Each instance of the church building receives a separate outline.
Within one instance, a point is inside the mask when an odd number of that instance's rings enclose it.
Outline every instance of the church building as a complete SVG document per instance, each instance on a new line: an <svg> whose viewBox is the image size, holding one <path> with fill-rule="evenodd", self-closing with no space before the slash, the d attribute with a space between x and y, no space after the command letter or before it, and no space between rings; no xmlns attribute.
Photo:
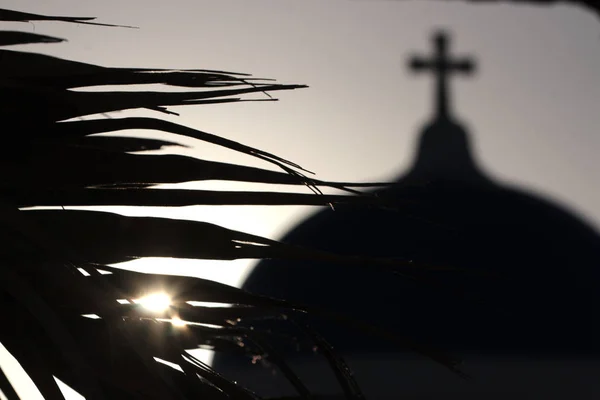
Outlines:
<svg viewBox="0 0 600 400"><path fill-rule="evenodd" d="M453 113L449 81L451 74L471 74L476 64L469 58L454 60L449 55L449 35L441 30L432 37L435 51L432 58L414 57L408 64L414 72L429 71L435 76L433 119L421 130L414 164L393 185L377 192L378 196L394 199L395 209L381 209L347 206L324 210L290 231L281 242L340 254L391 258L414 264L415 272L408 276L362 265L351 266L301 261L262 260L243 285L248 291L332 310L381 327L411 341L436 348L463 361L458 367L471 378L465 379L406 346L316 318L312 324L345 359L368 399L466 399L600 399L600 236L589 224L545 199L509 185L497 183L483 173L472 156L471 137ZM234 366L228 357L216 356L214 368L260 394L271 396L295 395L291 385L251 364ZM288 354L291 366L315 393L336 394L343 393L321 355L301 351Z"/></svg>

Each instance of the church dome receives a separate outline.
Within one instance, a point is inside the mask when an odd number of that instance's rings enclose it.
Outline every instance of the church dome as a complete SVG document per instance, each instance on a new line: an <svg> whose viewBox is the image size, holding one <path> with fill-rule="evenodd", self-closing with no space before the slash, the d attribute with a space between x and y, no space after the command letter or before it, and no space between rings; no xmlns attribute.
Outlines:
<svg viewBox="0 0 600 400"><path fill-rule="evenodd" d="M446 42L443 33L434 37L441 58L432 62L413 59L412 68L435 68L438 73L436 108L433 121L422 130L414 164L392 187L377 192L380 197L397 199L398 209L368 209L346 206L319 212L295 228L281 240L286 243L342 254L394 258L440 269L419 270L415 280L364 266L335 265L302 261L263 260L255 268L243 286L248 291L339 311L464 358L557 360L594 359L596 376L600 370L600 318L598 314L600 277L600 237L588 224L547 200L489 179L477 166L470 150L468 133L450 114L444 75L452 69L467 72L473 68L471 61L452 64L444 59ZM374 340L335 325L314 321L321 334L344 355L369 354L382 359L395 352L409 352L383 340ZM568 379L557 373L556 379ZM418 379L428 379L425 372Z"/></svg>

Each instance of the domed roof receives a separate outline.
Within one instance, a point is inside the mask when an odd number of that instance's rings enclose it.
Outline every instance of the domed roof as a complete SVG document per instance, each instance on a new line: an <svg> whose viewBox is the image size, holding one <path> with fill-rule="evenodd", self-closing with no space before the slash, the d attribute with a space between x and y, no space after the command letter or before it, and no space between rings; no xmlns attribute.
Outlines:
<svg viewBox="0 0 600 400"><path fill-rule="evenodd" d="M343 254L395 258L429 266L450 267L450 270L423 270L416 274L422 281L359 266L264 260L251 273L243 286L249 291L340 311L366 321L381 325L402 335L459 354L526 357L600 357L600 318L598 314L600 277L600 236L583 221L543 199L519 190L495 183L480 171L471 155L468 132L450 115L445 75L452 70L468 72L474 68L469 60L451 64L445 59L446 35L436 34L435 41L440 58L431 62L414 58L411 64L415 69L432 68L437 71L436 108L433 122L422 130L415 164L394 186L377 193L398 200L398 210L339 208L320 212L293 229L282 241L291 244ZM323 335L342 353L390 353L393 344L370 339L342 328L316 322Z"/></svg>

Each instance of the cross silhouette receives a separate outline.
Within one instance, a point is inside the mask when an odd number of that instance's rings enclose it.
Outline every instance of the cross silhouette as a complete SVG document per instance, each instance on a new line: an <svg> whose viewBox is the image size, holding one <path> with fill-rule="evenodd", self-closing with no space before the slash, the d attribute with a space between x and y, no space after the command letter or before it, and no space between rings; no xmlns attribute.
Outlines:
<svg viewBox="0 0 600 400"><path fill-rule="evenodd" d="M448 34L442 31L438 31L433 38L436 53L432 59L427 59L417 56L413 56L410 61L410 68L417 73L426 70L432 70L436 75L436 106L437 118L449 118L449 95L447 85L447 77L450 73L455 72L469 74L473 72L475 68L474 62L469 58L454 61L449 59L448 50Z"/></svg>

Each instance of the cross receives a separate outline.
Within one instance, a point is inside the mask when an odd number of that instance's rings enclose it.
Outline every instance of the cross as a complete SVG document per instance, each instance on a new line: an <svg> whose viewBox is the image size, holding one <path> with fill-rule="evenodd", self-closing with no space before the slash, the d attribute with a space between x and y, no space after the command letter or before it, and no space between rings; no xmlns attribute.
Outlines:
<svg viewBox="0 0 600 400"><path fill-rule="evenodd" d="M433 38L436 53L433 59L427 59L417 56L412 57L410 61L410 67L413 71L418 72L425 70L431 70L435 72L436 76L436 106L437 118L449 118L449 97L447 85L447 77L450 73L455 72L469 74L474 71L475 65L471 59L465 59L454 61L449 59L448 50L448 36L445 32L441 31L435 34Z"/></svg>

